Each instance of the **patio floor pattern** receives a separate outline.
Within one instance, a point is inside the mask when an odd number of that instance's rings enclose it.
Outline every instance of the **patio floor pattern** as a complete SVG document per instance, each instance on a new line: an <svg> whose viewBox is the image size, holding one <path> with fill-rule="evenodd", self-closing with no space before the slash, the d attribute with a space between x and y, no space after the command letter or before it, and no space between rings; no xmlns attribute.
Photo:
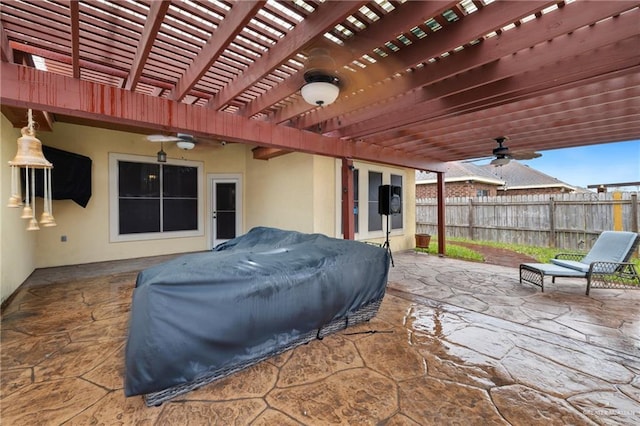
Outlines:
<svg viewBox="0 0 640 426"><path fill-rule="evenodd" d="M391 268L387 293L377 316L371 321L312 342L158 406L146 408L141 397L123 397L124 350L131 297L137 271L167 257L36 270L2 312L0 423L15 425L52 424L79 425L91 424L352 425L429 425L452 424L479 425L640 425L640 291L596 290L586 297L584 280L560 279L541 293L539 289L518 283L517 268L468 262L410 252L394 253L395 267Z"/></svg>

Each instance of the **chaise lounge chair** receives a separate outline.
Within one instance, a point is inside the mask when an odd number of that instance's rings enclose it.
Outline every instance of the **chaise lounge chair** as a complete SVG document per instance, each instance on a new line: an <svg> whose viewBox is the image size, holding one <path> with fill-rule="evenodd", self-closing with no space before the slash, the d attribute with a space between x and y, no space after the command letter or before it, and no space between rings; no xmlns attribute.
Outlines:
<svg viewBox="0 0 640 426"><path fill-rule="evenodd" d="M640 289L640 276L629 259L640 243L640 234L631 232L605 231L600 235L587 255L567 253L557 254L550 264L536 263L526 263L520 265L520 284L524 281L540 287L544 293L544 276L551 276L554 284L556 277L572 277L587 278L586 296L592 288L635 289Z"/></svg>

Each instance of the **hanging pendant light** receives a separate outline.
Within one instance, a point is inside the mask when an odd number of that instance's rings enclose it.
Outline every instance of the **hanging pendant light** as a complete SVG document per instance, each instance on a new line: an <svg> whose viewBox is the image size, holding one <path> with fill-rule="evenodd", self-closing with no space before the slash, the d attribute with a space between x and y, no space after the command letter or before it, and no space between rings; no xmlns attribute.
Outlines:
<svg viewBox="0 0 640 426"><path fill-rule="evenodd" d="M166 152L164 152L163 148L163 144L161 141L161 149L157 154L157 162L164 163L167 161L167 156Z"/></svg>
<svg viewBox="0 0 640 426"><path fill-rule="evenodd" d="M22 199L19 179L20 169L25 168L25 176L26 196L21 218L30 220L26 230L39 230L38 222L35 218L35 187L36 169L43 169L43 187L44 209L41 223L45 226L56 226L51 209L52 202L51 179L51 170L54 166L43 155L41 142L36 138L32 110L28 109L28 126L21 129L22 136L17 140L17 153L13 160L8 162L11 168L11 194L8 206L14 208L22 206Z"/></svg>

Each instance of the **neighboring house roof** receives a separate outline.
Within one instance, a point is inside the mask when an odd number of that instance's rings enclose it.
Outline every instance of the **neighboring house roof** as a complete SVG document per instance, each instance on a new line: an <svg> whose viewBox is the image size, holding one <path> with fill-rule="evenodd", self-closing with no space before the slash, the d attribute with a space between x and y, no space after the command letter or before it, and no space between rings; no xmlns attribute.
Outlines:
<svg viewBox="0 0 640 426"><path fill-rule="evenodd" d="M498 177L489 170L487 170L480 166L467 162L446 162L445 182L451 182L470 181L486 183L501 186L506 182ZM437 174L433 172L418 171L416 174L416 184L433 184L437 182Z"/></svg>
<svg viewBox="0 0 640 426"><path fill-rule="evenodd" d="M446 164L445 182L455 182L470 181L491 184L501 187L506 190L544 188L565 188L571 190L577 190L577 188L512 159L508 164L497 167L489 164L480 166L467 162L450 162ZM417 171L416 174L416 184L435 184L437 181L437 173Z"/></svg>
<svg viewBox="0 0 640 426"><path fill-rule="evenodd" d="M512 160L508 164L497 167L489 165L479 166L485 169L489 170L497 176L505 181L504 189L508 190L519 189L550 188L565 188L573 191L576 188L556 178L543 173L528 166Z"/></svg>

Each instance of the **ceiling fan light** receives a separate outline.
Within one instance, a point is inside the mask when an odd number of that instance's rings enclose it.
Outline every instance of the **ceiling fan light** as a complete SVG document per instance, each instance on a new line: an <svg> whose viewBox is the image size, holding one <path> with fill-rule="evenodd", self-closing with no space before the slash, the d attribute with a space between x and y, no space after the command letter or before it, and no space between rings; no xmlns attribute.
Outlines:
<svg viewBox="0 0 640 426"><path fill-rule="evenodd" d="M183 150L190 150L194 148L196 143L189 141L182 140L177 142L177 147Z"/></svg>
<svg viewBox="0 0 640 426"><path fill-rule="evenodd" d="M309 82L302 87L301 92L302 96L307 103L316 106L325 106L334 102L337 98L339 94L339 87L333 83L325 82Z"/></svg>

